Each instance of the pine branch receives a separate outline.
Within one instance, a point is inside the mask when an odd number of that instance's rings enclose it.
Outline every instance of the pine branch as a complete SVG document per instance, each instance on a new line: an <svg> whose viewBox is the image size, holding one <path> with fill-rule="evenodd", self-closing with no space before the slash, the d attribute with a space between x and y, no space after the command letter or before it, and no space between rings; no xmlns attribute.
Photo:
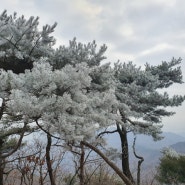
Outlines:
<svg viewBox="0 0 185 185"><path fill-rule="evenodd" d="M31 57L32 54L39 41L42 37L41 35L39 38L38 36L38 38L35 43L35 44L30 51L28 55Z"/></svg>
<svg viewBox="0 0 185 185"><path fill-rule="evenodd" d="M106 134L110 134L118 132L117 128L116 130L110 131L104 131L98 134L97 138L101 136L102 135Z"/></svg>
<svg viewBox="0 0 185 185"><path fill-rule="evenodd" d="M35 121L38 127L44 132L50 136L56 139L61 139L61 138L53 135L46 130L47 129L41 128L43 127L39 124L37 118Z"/></svg>
<svg viewBox="0 0 185 185"><path fill-rule="evenodd" d="M140 122L135 122L128 118L125 119L131 123L131 124L135 126L139 126L143 128L148 128L153 125L151 124L153 123L147 123L147 124ZM139 124L138 125L138 123L139 123Z"/></svg>
<svg viewBox="0 0 185 185"><path fill-rule="evenodd" d="M10 156L17 151L20 146L21 146L22 142L22 140L26 131L27 125L29 123L24 123L24 127L22 129L22 133L21 131L20 136L16 146L15 146L13 150L6 154L2 154L1 157L2 158L6 158Z"/></svg>
<svg viewBox="0 0 185 185"><path fill-rule="evenodd" d="M1 37L7 41L13 46L14 46L14 49L15 47L18 51L22 51L16 46L17 45L10 40L14 37L12 35L11 39L8 39L6 38L1 35Z"/></svg>

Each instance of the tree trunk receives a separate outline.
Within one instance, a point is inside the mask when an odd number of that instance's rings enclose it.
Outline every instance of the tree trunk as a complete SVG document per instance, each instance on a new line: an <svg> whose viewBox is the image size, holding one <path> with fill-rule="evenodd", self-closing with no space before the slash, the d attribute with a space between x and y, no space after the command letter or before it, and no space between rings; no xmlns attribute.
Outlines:
<svg viewBox="0 0 185 185"><path fill-rule="evenodd" d="M92 145L91 144L84 141L81 141L81 143L91 149L95 152L109 165L116 173L123 181L126 185L133 185L133 184L125 174L112 162L96 147Z"/></svg>
<svg viewBox="0 0 185 185"><path fill-rule="evenodd" d="M2 139L0 139L0 185L3 185L3 180L4 166L4 159L2 157L2 153L1 153L3 145L3 143L4 143Z"/></svg>
<svg viewBox="0 0 185 185"><path fill-rule="evenodd" d="M81 149L80 164L80 172L79 176L80 180L80 185L84 185L84 175L85 177L84 172L84 156L85 158L84 146L81 142L80 145Z"/></svg>
<svg viewBox="0 0 185 185"><path fill-rule="evenodd" d="M0 156L0 185L3 185L3 177L4 167L2 166L4 166L2 158Z"/></svg>
<svg viewBox="0 0 185 185"><path fill-rule="evenodd" d="M44 185L43 174L42 170L42 166L41 164L39 171L39 176L40 174L39 179L39 185Z"/></svg>
<svg viewBox="0 0 185 185"><path fill-rule="evenodd" d="M50 179L51 185L56 185L55 180L53 174L52 164L51 161L50 156L50 152L52 140L51 136L48 134L47 135L47 143L48 141L46 148L46 159L48 171Z"/></svg>
<svg viewBox="0 0 185 185"><path fill-rule="evenodd" d="M4 143L3 139L0 138L0 185L3 185L3 179L4 167L2 155L1 150L2 152L3 143ZM4 112L5 106L5 101L6 100L2 99L2 104L0 108L0 119L1 121Z"/></svg>
<svg viewBox="0 0 185 185"><path fill-rule="evenodd" d="M132 175L130 171L129 158L129 150L128 145L127 134L126 130L122 125L121 129L119 125L117 125L118 132L121 140L122 156L122 170L124 174L128 177L133 184L134 184L134 181Z"/></svg>

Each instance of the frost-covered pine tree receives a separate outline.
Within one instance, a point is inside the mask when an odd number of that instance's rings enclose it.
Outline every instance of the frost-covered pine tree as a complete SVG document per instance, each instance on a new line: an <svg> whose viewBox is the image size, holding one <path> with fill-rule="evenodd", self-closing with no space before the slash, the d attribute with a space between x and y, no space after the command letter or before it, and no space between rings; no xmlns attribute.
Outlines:
<svg viewBox="0 0 185 185"><path fill-rule="evenodd" d="M162 184L183 184L185 183L185 155L178 153L173 149L171 148L164 148L162 152L163 154L161 158L158 166L157 169L156 179Z"/></svg>
<svg viewBox="0 0 185 185"><path fill-rule="evenodd" d="M55 41L50 35L53 31L56 25L50 26L46 25L41 32L38 29L38 18L31 17L27 21L23 16L17 18L16 13L12 15L8 16L5 10L0 17L1 30L0 35L0 66L1 70L0 75L0 96L2 100L1 109L1 121L3 130L12 134L20 134L19 146L25 133L29 127L29 124L35 121L38 127L43 129L49 133L60 133L61 137L69 142L78 142L84 140L92 140L95 136L95 132L105 126L111 125L113 121L120 118L112 110L116 104L116 100L115 96L111 70L109 64L99 66L106 48L104 45L97 51L95 42L84 45L80 43L76 43L75 39L71 41L69 47L62 46L55 50L52 47ZM18 145L8 154L3 157L8 156L18 148ZM10 133L8 128L12 128ZM1 140L3 141L4 134Z"/></svg>
<svg viewBox="0 0 185 185"><path fill-rule="evenodd" d="M99 66L102 61L103 60L107 57L104 56L104 54L107 48L106 45L103 45L98 49L95 41L91 42L90 42L87 44L83 44L79 42L76 41L76 38L72 39L74 40L69 41L69 46L62 45L58 48L56 49L52 59L50 62L52 66L56 69L59 69L63 67L67 64L69 64L74 65L80 63L87 63L89 67L95 66Z"/></svg>
<svg viewBox="0 0 185 185"><path fill-rule="evenodd" d="M161 139L162 118L166 116L170 116L175 113L170 111L166 107L173 107L181 105L185 98L184 96L175 95L171 97L167 92L160 91L161 89L165 89L176 83L182 84L182 74L181 69L179 66L181 59L177 59L177 60L173 58L171 62L162 62L162 64L155 66L151 66L147 63L144 69L137 67L132 62L126 63L119 63L115 64L115 77L117 81L116 94L117 99L119 102L119 112L122 117L123 124L117 123L117 131L120 136L122 148L122 168L124 173L133 181L132 175L130 171L127 135L128 132L132 132L135 134L142 134L151 135L155 141L156 140Z"/></svg>
<svg viewBox="0 0 185 185"><path fill-rule="evenodd" d="M3 159L10 155L17 150L20 145L25 132L31 130L25 125L19 123L22 122L23 124L22 117L15 115L8 111L7 104L9 100L12 88L11 86L12 80L8 74L13 73L19 74L20 73L24 73L25 69L32 69L34 62L38 60L42 57L49 57L52 55L53 51L52 47L55 42L55 40L51 35L55 28L56 24L51 26L47 25L43 27L43 28L40 32L38 28L39 22L39 18L31 17L27 20L24 16L18 17L16 13L12 15L8 15L5 10L0 16L0 79L1 77L0 93L0 148L4 148L7 144L7 139L11 136L16 135L20 135L19 140L16 145L9 150L4 150L4 149L0 151L0 167L4 166L1 163ZM0 182L2 185L2 177L3 173L1 173ZM4 169L0 169L1 171Z"/></svg>
<svg viewBox="0 0 185 185"><path fill-rule="evenodd" d="M111 113L112 106L115 102L114 88L111 80L111 71L109 65L99 66L101 59L106 48L104 45L97 53L95 42L84 45L80 43L76 44L75 40L71 41L68 48L61 47L54 52L51 46L55 39L48 36L53 30L55 26L50 27L48 26L44 27L42 32L37 32L38 18L34 19L32 16L27 22L24 17L16 18L16 13L12 16L7 16L6 12L2 13L1 49L1 83L2 113L10 114L24 120L26 125L34 121L40 126L48 131L60 133L65 140L70 141L79 141L86 137L91 138L96 130L106 124L110 125L115 118L113 113ZM48 42L45 41L49 38Z"/></svg>
<svg viewBox="0 0 185 185"><path fill-rule="evenodd" d="M35 122L39 128L51 134L60 134L60 137L69 143L79 144L83 141L94 142L96 141L96 133L103 128L106 128L112 125L115 121L120 122L121 118L116 111L117 101L115 95L115 89L113 77L113 72L109 64L100 65L100 61L105 57L102 56L106 48L105 46L101 47L97 52L95 42L86 45L78 44L73 40L67 50L63 47L60 51L61 46L51 57L46 58L42 58L38 61L33 63L33 67L31 70L27 69L24 73L16 74L11 71L2 70L1 75L2 78L6 79L2 85L2 91L6 91L9 87L11 89L7 105L7 110L13 114L22 118L23 118L26 125Z"/></svg>
<svg viewBox="0 0 185 185"><path fill-rule="evenodd" d="M53 70L52 66L43 59L38 63L34 63L34 66L31 71L28 70L24 73L18 75L10 72L6 75L12 79L11 84L11 94L8 103L8 111L16 115L22 116L30 122L34 121L47 131L53 133L60 133L63 138L67 141L71 141L76 142L93 138L98 128L101 128L112 124L112 122L120 117L112 112L112 106L116 104L116 100L114 92L114 89L110 88L101 91L96 88L92 87L94 84L90 75L94 71L98 70L97 67L91 68L84 63L81 63L74 66L72 65L68 65L58 70Z"/></svg>
<svg viewBox="0 0 185 185"><path fill-rule="evenodd" d="M17 74L24 73L25 69L32 69L34 62L38 60L42 57L49 57L53 54L53 49L52 47L56 40L50 35L54 30L56 23L52 26L47 25L43 27L43 28L40 32L38 28L39 22L38 23L39 18L30 17L28 20L23 17L25 16L17 17L16 12L12 15L8 15L5 10L0 16L0 65L1 73L0 71L1 81L0 94L1 102L0 117L2 121L3 115L7 115L7 108L6 103L9 99L9 96L11 92L11 80L7 75L13 72ZM13 118L11 114L8 114L9 118ZM18 116L14 116L14 119L18 119ZM4 119L3 122L7 122ZM7 127L7 125L4 126Z"/></svg>
<svg viewBox="0 0 185 185"><path fill-rule="evenodd" d="M155 139L159 139L161 131L161 118L164 116L169 116L173 114L165 109L167 107L178 106L184 101L184 97L180 96L169 97L168 93L160 93L160 89L166 88L170 86L174 83L182 83L182 74L180 68L175 66L181 61L173 59L170 63L165 62L157 66L146 65L144 70L135 66L131 63L116 64L113 71L109 64L100 65L107 47L104 45L98 50L95 42L85 44L77 43L75 39L69 42L69 46L61 46L57 49L53 49L54 39L51 35L56 25L50 26L46 24L40 32L38 28L38 18L31 17L27 21L24 16L16 18L16 14L8 16L6 11L1 14L0 19L0 96L2 100L0 115L2 126L8 118L9 129L13 124L9 120L17 121L17 128L21 127L20 139L18 143L19 145L30 124L35 122L38 127L50 135L57 134L65 141L71 143L79 144L83 142L85 146L90 146L93 150L98 151L93 145L88 145L96 141L96 135L99 131L112 125L117 125L117 130L120 135L122 146L123 174L116 168L115 168L125 183L131 185L133 180L129 168L127 134L131 130L134 134L141 133L151 135ZM101 155L111 167L113 164ZM12 152L18 148L16 146Z"/></svg>
<svg viewBox="0 0 185 185"><path fill-rule="evenodd" d="M15 73L22 73L26 69L31 69L33 66L33 62L41 57L49 57L53 51L52 47L55 43L55 40L51 34L56 26L56 22L54 25L50 26L49 25L43 26L43 28L40 32L38 28L39 22L39 18L31 17L27 20L24 16L18 17L16 13L12 15L8 15L5 10L0 16L0 68L3 68L5 70L11 70Z"/></svg>

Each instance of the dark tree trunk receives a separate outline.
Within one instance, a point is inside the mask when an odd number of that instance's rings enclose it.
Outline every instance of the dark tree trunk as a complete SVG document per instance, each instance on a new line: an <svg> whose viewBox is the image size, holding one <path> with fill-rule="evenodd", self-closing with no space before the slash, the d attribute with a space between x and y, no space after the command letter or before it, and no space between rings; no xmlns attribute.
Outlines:
<svg viewBox="0 0 185 185"><path fill-rule="evenodd" d="M3 180L4 166L4 162L3 164L4 161L2 157L2 149L4 142L2 138L0 138L0 185L3 185ZM0 119L1 121L4 112L5 106L5 101L3 98L2 103L2 104L0 108Z"/></svg>
<svg viewBox="0 0 185 185"><path fill-rule="evenodd" d="M80 144L81 149L80 164L80 172L79 177L80 181L80 185L84 185L84 159L85 157L84 146L81 142Z"/></svg>
<svg viewBox="0 0 185 185"><path fill-rule="evenodd" d="M122 156L122 170L125 175L129 178L132 183L134 183L134 181L132 175L130 171L129 158L129 152L128 143L127 136L127 132L125 128L119 125L117 125L118 132L121 140Z"/></svg>
<svg viewBox="0 0 185 185"><path fill-rule="evenodd" d="M0 155L0 185L3 185L3 179L4 167L3 160Z"/></svg>
<svg viewBox="0 0 185 185"><path fill-rule="evenodd" d="M52 164L51 161L50 156L50 152L52 140L51 135L47 134L47 143L48 141L46 148L46 159L48 171L50 179L51 185L56 185L55 180L53 174Z"/></svg>
<svg viewBox="0 0 185 185"><path fill-rule="evenodd" d="M3 185L3 180L4 166L4 158L2 156L2 149L4 142L0 137L0 185Z"/></svg>

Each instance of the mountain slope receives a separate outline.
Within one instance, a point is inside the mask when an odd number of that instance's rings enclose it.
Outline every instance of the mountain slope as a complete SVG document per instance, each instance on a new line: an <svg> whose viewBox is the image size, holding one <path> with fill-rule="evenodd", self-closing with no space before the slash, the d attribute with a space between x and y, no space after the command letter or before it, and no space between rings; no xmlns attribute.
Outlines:
<svg viewBox="0 0 185 185"><path fill-rule="evenodd" d="M159 141L153 141L153 140L150 136L142 135L137 135L135 149L136 149L136 153L144 158L144 162L142 164L142 168L143 170L147 170L152 168L154 169L157 165L161 156L161 152L164 147L171 147L175 149L178 149L177 152L183 152L185 149L185 137L179 135L174 133L169 132L165 132L163 133L164 139L163 139ZM106 135L108 145L121 151L121 146L119 136L118 134L111 134L107 136ZM133 148L132 150L133 141L135 136L129 132L128 137L129 145L130 151L129 149L130 157L130 161L133 167L131 168L135 169L137 166L137 161L138 161L133 154ZM121 161L117 162L121 164Z"/></svg>
<svg viewBox="0 0 185 185"><path fill-rule="evenodd" d="M179 142L170 146L172 148L177 152L181 154L185 154L185 142Z"/></svg>

